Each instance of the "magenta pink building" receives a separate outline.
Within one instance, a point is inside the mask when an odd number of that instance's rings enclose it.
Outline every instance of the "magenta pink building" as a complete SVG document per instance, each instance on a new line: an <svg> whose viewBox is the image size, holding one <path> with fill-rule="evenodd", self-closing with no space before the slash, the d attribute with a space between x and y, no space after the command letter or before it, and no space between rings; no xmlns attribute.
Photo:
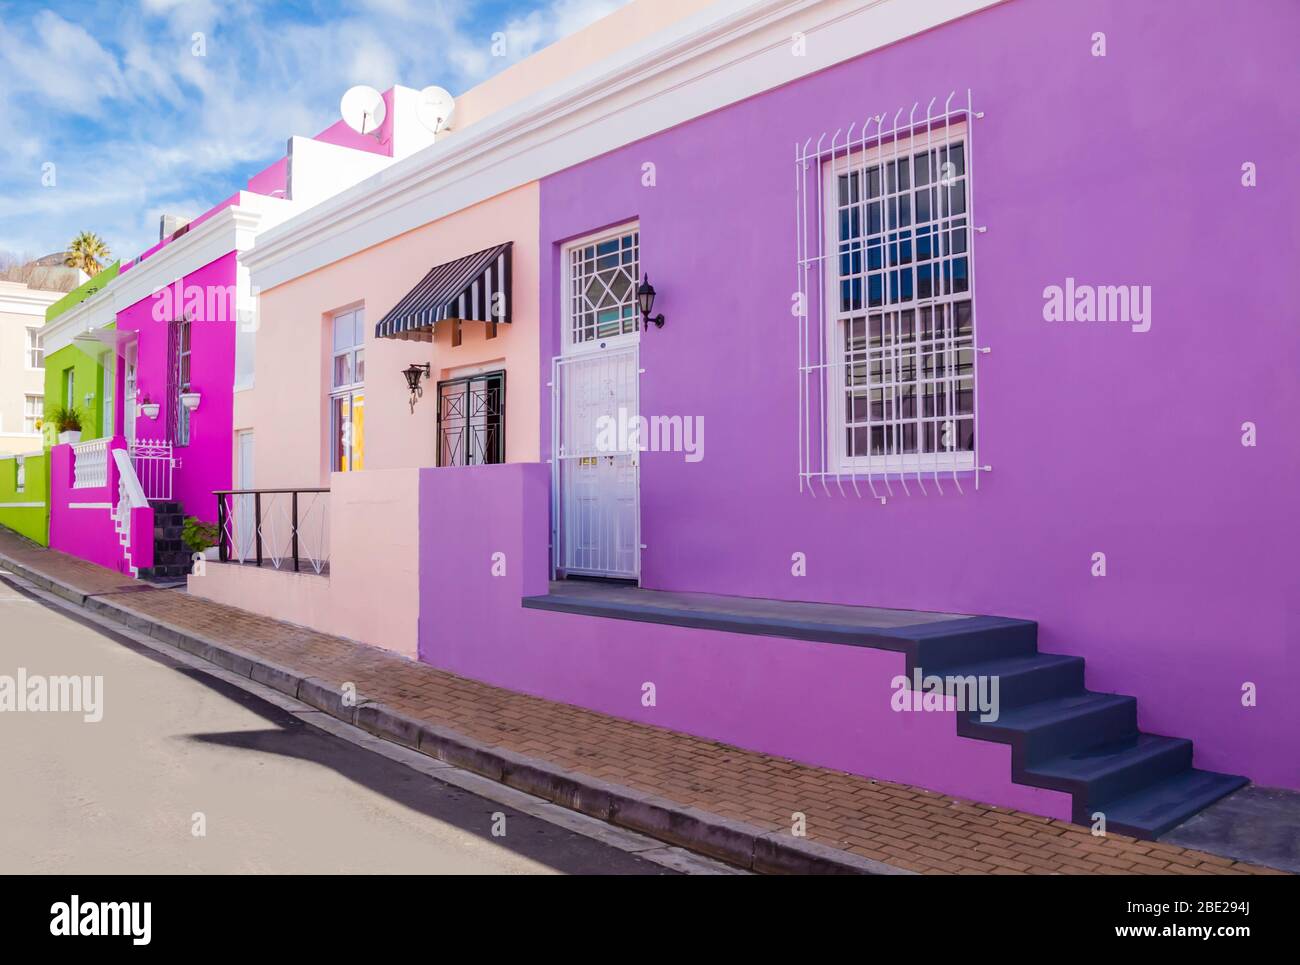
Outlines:
<svg viewBox="0 0 1300 965"><path fill-rule="evenodd" d="M110 284L76 310L99 322L96 335L114 348L106 363L105 384L113 386L112 436L54 448L51 499L51 546L134 575L180 579L190 570L190 553L180 540L182 521L189 516L216 523L214 491L232 486L233 393L253 380L252 348L258 321L256 296L240 259L261 232L314 205L429 142L415 131L410 90L395 88L384 95L388 113L374 134L359 134L340 121L313 138L290 137L288 154L250 179L246 188L171 232L123 268Z"/></svg>

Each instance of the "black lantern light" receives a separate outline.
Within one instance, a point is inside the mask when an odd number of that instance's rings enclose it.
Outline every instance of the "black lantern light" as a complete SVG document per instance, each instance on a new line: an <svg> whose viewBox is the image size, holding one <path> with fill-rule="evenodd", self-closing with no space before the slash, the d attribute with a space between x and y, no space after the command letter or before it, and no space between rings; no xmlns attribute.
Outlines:
<svg viewBox="0 0 1300 965"><path fill-rule="evenodd" d="M427 379L431 376L431 363L413 363L403 371L410 391L410 398L409 403L411 412L413 415L415 403L422 397L423 390L420 384L421 374Z"/></svg>
<svg viewBox="0 0 1300 965"><path fill-rule="evenodd" d="M642 317L642 330L648 329L649 324L653 323L657 328L662 328L665 321L664 315L651 316L656 295L655 288L648 282L648 275L643 275L643 279L636 292L638 304Z"/></svg>

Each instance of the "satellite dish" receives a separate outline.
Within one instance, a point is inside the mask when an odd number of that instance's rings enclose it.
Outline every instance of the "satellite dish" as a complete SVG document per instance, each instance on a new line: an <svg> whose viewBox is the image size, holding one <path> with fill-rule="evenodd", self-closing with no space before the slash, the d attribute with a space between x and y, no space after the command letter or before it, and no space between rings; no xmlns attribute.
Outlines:
<svg viewBox="0 0 1300 965"><path fill-rule="evenodd" d="M386 106L381 93L373 87L359 85L349 89L343 96L340 103L340 112L345 123L360 134L374 134L386 119Z"/></svg>
<svg viewBox="0 0 1300 965"><path fill-rule="evenodd" d="M450 128L455 104L453 96L446 90L437 86L428 86L420 91L416 109L418 119L428 130L435 134Z"/></svg>

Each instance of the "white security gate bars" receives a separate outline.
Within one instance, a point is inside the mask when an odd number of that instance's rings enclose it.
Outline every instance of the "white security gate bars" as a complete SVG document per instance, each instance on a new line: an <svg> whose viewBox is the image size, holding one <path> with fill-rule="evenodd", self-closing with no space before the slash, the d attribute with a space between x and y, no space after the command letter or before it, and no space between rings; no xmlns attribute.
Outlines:
<svg viewBox="0 0 1300 965"><path fill-rule="evenodd" d="M639 412L638 349L635 345L554 359L552 380L553 496L552 510L555 569L567 573L634 579L639 578L639 449L631 428Z"/></svg>
<svg viewBox="0 0 1300 965"><path fill-rule="evenodd" d="M129 445L131 460L145 497L150 500L172 500L173 475L176 462L171 443L148 439L131 441Z"/></svg>
<svg viewBox="0 0 1300 965"><path fill-rule="evenodd" d="M971 142L974 113L969 90L962 104L951 93L938 111L933 98L922 113L919 103L892 116L877 115L796 146L796 273L799 337L799 490L864 494L883 501L896 490L943 493L945 480L962 492L962 475L989 470L978 461L977 356L974 294L974 227Z"/></svg>

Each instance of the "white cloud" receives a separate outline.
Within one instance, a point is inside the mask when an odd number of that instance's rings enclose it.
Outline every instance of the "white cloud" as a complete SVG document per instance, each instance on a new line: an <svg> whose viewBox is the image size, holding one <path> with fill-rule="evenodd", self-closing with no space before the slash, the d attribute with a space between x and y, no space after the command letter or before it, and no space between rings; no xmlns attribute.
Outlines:
<svg viewBox="0 0 1300 965"><path fill-rule="evenodd" d="M336 121L339 97L352 84L423 86L436 83L457 92L618 7L626 0L551 0L493 22L485 4L464 0L321 0L282 7L245 0L141 0L133 13L96 18L93 32L49 10L6 10L0 48L0 247L56 249L80 229L96 230L125 258L155 242L159 212L197 214L226 197L282 153L289 135L316 133ZM507 58L491 56L492 34L503 30L512 38ZM40 187L41 163L57 163L58 187ZM192 56L191 35L203 30L207 56ZM528 0L505 0L518 12Z"/></svg>

